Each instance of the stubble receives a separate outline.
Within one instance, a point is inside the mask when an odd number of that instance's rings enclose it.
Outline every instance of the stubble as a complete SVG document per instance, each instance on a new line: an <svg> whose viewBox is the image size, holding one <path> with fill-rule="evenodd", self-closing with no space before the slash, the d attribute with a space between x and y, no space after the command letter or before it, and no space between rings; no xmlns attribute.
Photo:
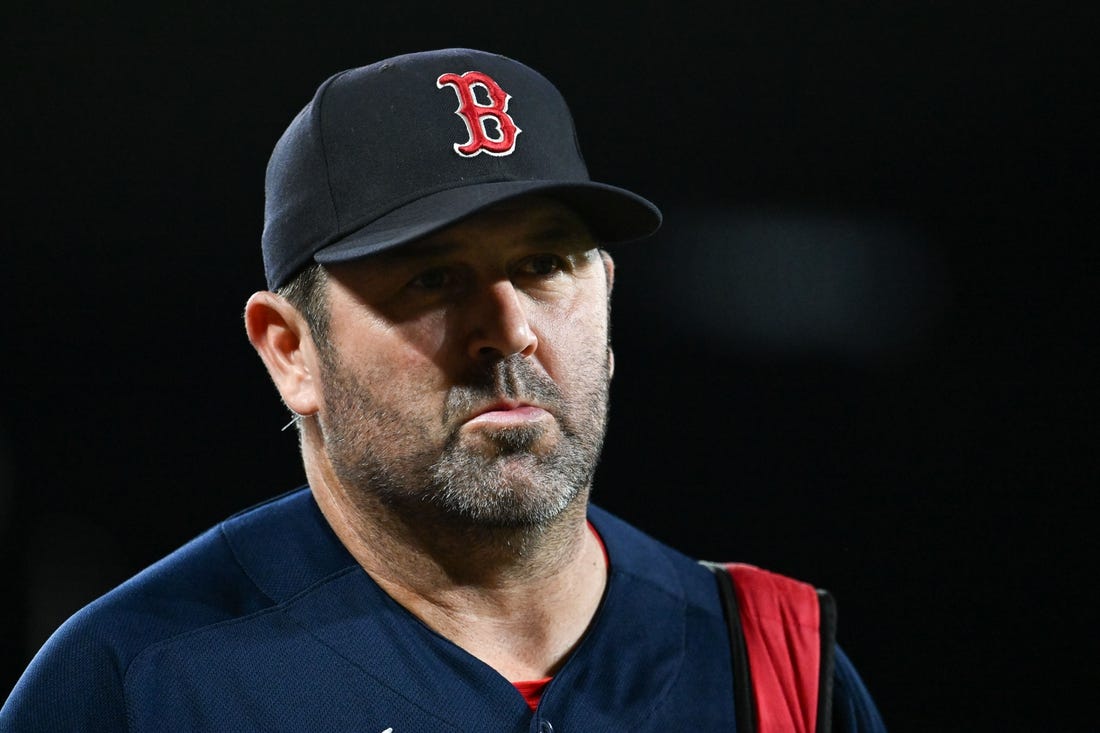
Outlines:
<svg viewBox="0 0 1100 733"><path fill-rule="evenodd" d="M419 401L381 392L391 386L368 374L360 376L341 364L332 352L322 357L325 409L320 423L334 473L352 496L367 505L377 501L411 519L418 517L476 527L508 529L532 528L547 524L589 490L602 447L607 417L609 374L606 354L589 354L577 372L583 376L571 383L569 396L519 354L496 362L449 390L442 415L434 417L407 412L401 408ZM552 414L556 425L537 423L488 430L476 442L461 430L461 419L477 406L503 399L539 403Z"/></svg>

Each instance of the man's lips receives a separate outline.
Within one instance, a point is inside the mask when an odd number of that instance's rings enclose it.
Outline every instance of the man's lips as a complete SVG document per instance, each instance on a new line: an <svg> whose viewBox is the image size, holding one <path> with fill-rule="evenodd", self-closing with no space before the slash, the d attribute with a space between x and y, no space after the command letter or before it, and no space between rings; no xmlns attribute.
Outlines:
<svg viewBox="0 0 1100 733"><path fill-rule="evenodd" d="M464 424L468 426L485 425L495 425L502 426L523 424L551 417L550 413L543 408L529 403L513 402L499 402L485 407L475 412Z"/></svg>

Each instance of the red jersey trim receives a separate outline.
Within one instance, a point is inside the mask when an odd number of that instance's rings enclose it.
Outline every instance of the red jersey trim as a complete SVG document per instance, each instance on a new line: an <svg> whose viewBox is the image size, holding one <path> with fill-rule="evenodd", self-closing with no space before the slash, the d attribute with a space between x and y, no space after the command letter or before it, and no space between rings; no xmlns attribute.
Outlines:
<svg viewBox="0 0 1100 733"><path fill-rule="evenodd" d="M512 683L523 697L531 710L535 711L540 701L544 690L547 685L552 679L552 677L547 677L542 679L529 681L517 681Z"/></svg>

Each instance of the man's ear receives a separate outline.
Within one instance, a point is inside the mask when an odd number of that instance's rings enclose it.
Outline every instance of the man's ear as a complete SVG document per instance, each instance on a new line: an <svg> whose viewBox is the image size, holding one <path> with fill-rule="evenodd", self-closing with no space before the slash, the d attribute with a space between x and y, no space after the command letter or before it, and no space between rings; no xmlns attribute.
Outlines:
<svg viewBox="0 0 1100 733"><path fill-rule="evenodd" d="M248 338L261 358L287 407L299 415L311 415L317 412L321 403L320 386L316 377L317 363L316 348L312 340L307 323L298 311L283 297L273 292L262 291L253 294L247 302L244 317Z"/></svg>
<svg viewBox="0 0 1100 733"><path fill-rule="evenodd" d="M610 299L614 281L614 261L608 252L603 249L599 250L603 262L606 275L608 304L608 318L610 318ZM607 350L608 352L608 374L609 378L613 377L615 368L614 354L609 342Z"/></svg>
<svg viewBox="0 0 1100 733"><path fill-rule="evenodd" d="M608 297L610 295L613 288L614 278L614 262L610 255L606 250L601 248L599 251L604 265L607 283Z"/></svg>

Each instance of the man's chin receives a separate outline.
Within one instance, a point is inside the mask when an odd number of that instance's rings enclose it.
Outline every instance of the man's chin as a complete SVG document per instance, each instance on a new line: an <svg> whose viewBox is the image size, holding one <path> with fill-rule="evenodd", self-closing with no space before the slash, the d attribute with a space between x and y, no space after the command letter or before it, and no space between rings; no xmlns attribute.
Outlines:
<svg viewBox="0 0 1100 733"><path fill-rule="evenodd" d="M462 436L463 447L487 458L528 457L544 457L550 455L558 445L560 433L556 429L552 430L540 425L527 425L523 426L495 427L491 429L481 428L464 432Z"/></svg>
<svg viewBox="0 0 1100 733"><path fill-rule="evenodd" d="M445 514L468 523L488 527L528 527L544 524L558 516L579 493L575 483L551 468L543 458L526 452L508 452L486 457L467 454L465 458L438 464L434 473L434 490L425 496L428 503Z"/></svg>

